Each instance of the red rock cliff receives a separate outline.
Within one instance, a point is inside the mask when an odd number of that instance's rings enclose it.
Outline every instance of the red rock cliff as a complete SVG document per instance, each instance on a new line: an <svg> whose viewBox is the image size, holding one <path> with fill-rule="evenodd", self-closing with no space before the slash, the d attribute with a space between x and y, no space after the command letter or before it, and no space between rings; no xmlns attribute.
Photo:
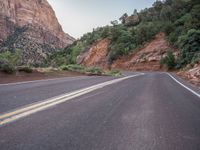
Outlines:
<svg viewBox="0 0 200 150"><path fill-rule="evenodd" d="M62 48L72 43L75 40L67 34L64 33L58 21L52 8L46 0L0 0L0 41L5 47L18 48L23 49L23 45L32 45L36 44L37 46L41 44L44 45L41 47L48 47L47 51L50 52L50 49L55 49ZM39 50L45 53L44 49ZM31 40L32 44L29 44ZM33 47L30 49L34 49Z"/></svg>

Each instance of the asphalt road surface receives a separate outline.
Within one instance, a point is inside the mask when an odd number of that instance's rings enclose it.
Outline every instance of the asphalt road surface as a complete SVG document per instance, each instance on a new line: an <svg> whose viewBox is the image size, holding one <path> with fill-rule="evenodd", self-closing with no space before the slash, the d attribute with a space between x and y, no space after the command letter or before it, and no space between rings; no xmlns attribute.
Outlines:
<svg viewBox="0 0 200 150"><path fill-rule="evenodd" d="M125 77L115 78L117 77L82 77L66 78L51 80L37 81L26 83L0 85L0 150L200 150L200 102L199 89L193 87L184 81L174 75L170 77L167 73L137 73L127 72Z"/></svg>

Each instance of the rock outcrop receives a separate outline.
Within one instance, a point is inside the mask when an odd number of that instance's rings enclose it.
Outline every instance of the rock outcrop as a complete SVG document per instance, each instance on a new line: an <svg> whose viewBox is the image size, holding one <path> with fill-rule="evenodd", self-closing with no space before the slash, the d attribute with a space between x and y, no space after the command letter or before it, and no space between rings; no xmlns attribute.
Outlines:
<svg viewBox="0 0 200 150"><path fill-rule="evenodd" d="M183 78L189 81L193 84L196 85L200 90L200 61L196 64L192 66L190 64L188 67L189 68L191 69L187 69L187 67L185 69L181 71L180 70L177 74Z"/></svg>
<svg viewBox="0 0 200 150"><path fill-rule="evenodd" d="M0 52L6 49L13 50L17 49L21 49L23 54L22 59L22 63L39 63L49 54L59 49L63 48L72 43L74 39L63 31L58 21L52 8L46 0L0 0Z"/></svg>
<svg viewBox="0 0 200 150"><path fill-rule="evenodd" d="M78 63L89 67L94 66L99 66L104 68L108 66L107 57L109 53L109 46L111 41L108 39L103 39L93 44L88 51L80 55L77 59L77 61Z"/></svg>
<svg viewBox="0 0 200 150"><path fill-rule="evenodd" d="M132 15L126 18L125 19L125 23L124 24L128 26L134 26L140 23L140 20L138 15Z"/></svg>
<svg viewBox="0 0 200 150"><path fill-rule="evenodd" d="M134 26L140 23L140 19L137 13L132 14L134 15L128 16L128 14L126 13L124 14L118 19L121 20L122 24L125 24L127 26Z"/></svg>

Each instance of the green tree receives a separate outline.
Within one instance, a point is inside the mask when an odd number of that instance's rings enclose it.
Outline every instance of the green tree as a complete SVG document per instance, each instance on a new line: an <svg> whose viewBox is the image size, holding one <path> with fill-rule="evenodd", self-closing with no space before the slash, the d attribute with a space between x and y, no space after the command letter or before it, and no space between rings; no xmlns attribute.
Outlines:
<svg viewBox="0 0 200 150"><path fill-rule="evenodd" d="M123 24L124 24L126 19L128 16L128 14L126 13L122 15L119 19L122 23Z"/></svg>
<svg viewBox="0 0 200 150"><path fill-rule="evenodd" d="M118 25L118 21L116 20L112 21L111 20L111 24L114 26Z"/></svg>
<svg viewBox="0 0 200 150"><path fill-rule="evenodd" d="M199 61L200 57L199 58L200 54L200 30L190 29L192 30L189 30L187 34L179 37L179 42L178 40L179 46L180 50L181 48L179 62L180 66L184 66L188 64L192 63L192 61L194 61L198 59Z"/></svg>
<svg viewBox="0 0 200 150"><path fill-rule="evenodd" d="M191 11L191 15L193 19L192 22L193 26L195 29L199 29L200 27L200 4L196 5L194 5Z"/></svg>
<svg viewBox="0 0 200 150"><path fill-rule="evenodd" d="M168 6L164 6L161 11L160 16L161 19L165 21L169 21L172 20L172 14L173 12L171 7L167 5Z"/></svg>

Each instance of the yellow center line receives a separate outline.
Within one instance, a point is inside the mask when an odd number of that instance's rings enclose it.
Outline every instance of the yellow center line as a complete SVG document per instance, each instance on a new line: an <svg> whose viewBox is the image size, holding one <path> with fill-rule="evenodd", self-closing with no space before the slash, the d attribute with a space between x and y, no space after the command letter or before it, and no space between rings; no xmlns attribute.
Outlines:
<svg viewBox="0 0 200 150"><path fill-rule="evenodd" d="M0 125L3 125L9 123L18 119L32 114L48 108L55 105L65 102L72 99L80 96L91 92L104 87L108 85L110 85L127 79L138 76L145 75L142 73L140 74L134 75L121 78L117 79L116 79L102 83L95 85L79 90L59 96L55 98L53 98L49 100L44 101L34 104L12 111L11 112L0 115Z"/></svg>

